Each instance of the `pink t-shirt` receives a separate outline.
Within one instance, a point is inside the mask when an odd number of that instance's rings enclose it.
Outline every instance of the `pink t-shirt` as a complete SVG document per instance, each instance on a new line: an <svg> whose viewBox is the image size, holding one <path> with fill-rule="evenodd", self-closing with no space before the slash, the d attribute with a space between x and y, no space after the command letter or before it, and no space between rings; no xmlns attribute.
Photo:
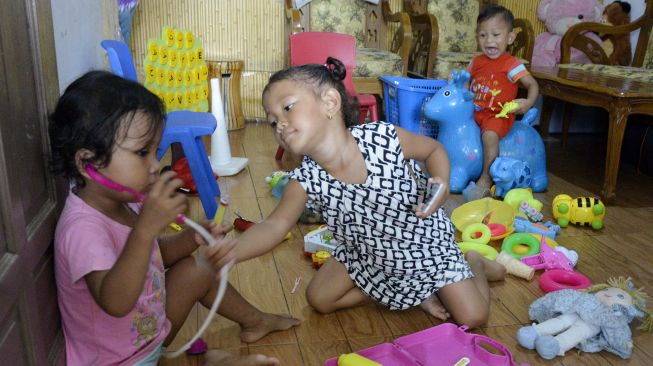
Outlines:
<svg viewBox="0 0 653 366"><path fill-rule="evenodd" d="M67 364L72 366L83 365L131 365L151 352L163 342L170 330L170 323L165 314L165 274L160 250L156 241L152 243L151 261L142 292L134 308L128 315L118 318L107 314L98 306L87 286L84 276L94 271L109 270L115 264L125 245L131 228L114 221L90 206L72 192L67 197L64 209L57 225L55 236L55 272L58 291L58 300L65 336ZM138 211L139 207L133 205L134 210Z"/></svg>

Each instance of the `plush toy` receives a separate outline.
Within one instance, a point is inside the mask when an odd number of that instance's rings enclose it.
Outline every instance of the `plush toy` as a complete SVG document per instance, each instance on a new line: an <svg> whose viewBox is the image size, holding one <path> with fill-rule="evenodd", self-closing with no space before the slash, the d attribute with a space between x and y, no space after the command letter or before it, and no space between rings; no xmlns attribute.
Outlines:
<svg viewBox="0 0 653 366"><path fill-rule="evenodd" d="M645 303L649 296L640 289L635 288L630 278L619 277L609 279L606 284L600 284L589 287L584 292L576 290L562 290L549 293L533 302L529 309L529 317L539 323L523 327L517 333L517 339L520 345L529 349L536 349L541 358L552 359L557 356L563 356L566 351L574 347L584 352L597 352L604 350L611 352L625 359L631 356L633 346L630 324L634 317L643 318L643 322L638 328L649 332L653 331L653 318Z"/></svg>
<svg viewBox="0 0 653 366"><path fill-rule="evenodd" d="M604 48L609 56L609 61L611 65L615 65L626 66L630 65L631 59L631 46L629 33L624 34L609 34L601 37L604 43ZM603 22L612 25L624 25L631 22L630 11L631 7L629 3L624 1L615 1L605 7L603 14Z"/></svg>
<svg viewBox="0 0 653 366"><path fill-rule="evenodd" d="M541 34L535 39L532 61L533 66L554 66L559 63L561 55L561 43L562 37L571 26L581 22L600 22L602 18L602 12L603 8L597 0L541 0L537 13L539 18L544 22L548 31ZM583 53L576 49L572 49L571 59L571 63L590 63L591 61ZM590 32L583 34L597 42L597 43L602 44L601 38L594 34Z"/></svg>

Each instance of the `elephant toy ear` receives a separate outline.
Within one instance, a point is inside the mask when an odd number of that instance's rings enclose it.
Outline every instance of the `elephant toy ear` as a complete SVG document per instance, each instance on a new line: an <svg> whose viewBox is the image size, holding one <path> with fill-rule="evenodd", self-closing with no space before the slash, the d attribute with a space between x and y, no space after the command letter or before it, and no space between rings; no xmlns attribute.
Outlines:
<svg viewBox="0 0 653 366"><path fill-rule="evenodd" d="M465 101L468 101L473 100L474 96L474 94L468 90L465 90L463 93L463 97Z"/></svg>

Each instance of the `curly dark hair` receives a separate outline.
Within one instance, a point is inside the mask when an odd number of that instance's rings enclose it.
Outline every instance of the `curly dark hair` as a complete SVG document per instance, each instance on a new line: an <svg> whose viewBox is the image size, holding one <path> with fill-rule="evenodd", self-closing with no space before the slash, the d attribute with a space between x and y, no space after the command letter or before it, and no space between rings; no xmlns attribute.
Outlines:
<svg viewBox="0 0 653 366"><path fill-rule="evenodd" d="M343 63L338 59L332 57L328 57L325 64L308 64L290 67L276 72L272 75L263 91L263 95L267 92L274 83L284 80L291 80L297 82L308 83L314 85L315 94L319 96L325 87L331 87L337 90L341 97L342 113L342 117L347 127L349 127L359 123L359 104L356 97L351 97L347 91L343 81L346 75L346 69Z"/></svg>
<svg viewBox="0 0 653 366"><path fill-rule="evenodd" d="M124 137L118 135L126 132L136 112L144 113L151 125L144 135L153 140L164 124L165 115L165 107L159 98L137 82L131 81L104 71L91 71L82 76L69 85L59 100L49 122L49 131L51 150L50 169L53 173L75 181L78 187L84 187L84 181L75 164L75 153L81 149L87 149L95 154L88 162L103 168L110 163L115 143Z"/></svg>
<svg viewBox="0 0 653 366"><path fill-rule="evenodd" d="M512 12L508 9L500 5L489 5L482 9L477 18L477 25L496 16L500 16L509 27L509 30L512 31L514 27L514 16Z"/></svg>

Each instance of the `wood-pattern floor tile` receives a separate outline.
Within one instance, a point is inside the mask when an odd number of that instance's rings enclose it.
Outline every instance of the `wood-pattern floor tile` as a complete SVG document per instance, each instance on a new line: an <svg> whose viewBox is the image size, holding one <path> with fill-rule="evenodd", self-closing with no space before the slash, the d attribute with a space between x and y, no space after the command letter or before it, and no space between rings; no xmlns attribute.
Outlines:
<svg viewBox="0 0 653 366"><path fill-rule="evenodd" d="M267 255L237 265L230 273L230 283L258 308L268 312L288 313L303 320L298 327L264 337L260 342L248 345L240 341L240 327L236 324L218 315L203 337L211 348L220 348L236 354L262 353L278 357L284 365L322 366L326 359L379 344L442 323L416 308L405 311L393 311L374 305L345 310L325 315L317 313L306 301L304 290L316 272L303 254L303 236L317 225L298 224L292 228L293 238L282 243ZM597 283L617 274L631 276L637 286L644 286L653 296L653 242L648 238L653 237L653 178L634 174L623 163L619 176L616 205L608 205L604 229L598 231L572 225L562 230L556 239L560 245L578 251L580 258L577 269ZM538 365L653 365L653 334L633 330L634 351L631 360L623 360L607 352L587 354L570 351L563 357L546 362L533 351L524 349L516 343L516 332L522 324L529 324L528 307L536 299L543 295L537 282L542 271L537 271L535 278L529 282L509 275L505 281L491 283L492 299L490 320L486 326L471 332L485 334L508 347L518 362ZM249 167L233 177L220 177L219 183L222 191L232 197L231 209L240 211L243 216L253 221L259 221L273 210L279 200L272 196L264 178L276 170L289 170L298 165L301 159L286 152L280 163L273 160L277 145L267 124L248 123L244 129L229 132L232 156L246 156L249 160ZM547 192L535 193L535 197L543 202L545 219L552 219L551 202L556 195L564 193L573 196L593 196L599 193L604 161L588 161L586 149L560 148L559 141L547 143L547 162L549 170L549 186ZM171 348L186 342L206 314L206 309L198 306L190 315ZM172 360L162 360L161 365L202 365L201 357L185 356ZM202 218L203 211L196 196L190 196L189 217ZM464 202L461 195L450 195L444 210L449 212ZM295 293L291 293L295 278L301 278L301 282ZM570 147L576 142L571 138Z"/></svg>

